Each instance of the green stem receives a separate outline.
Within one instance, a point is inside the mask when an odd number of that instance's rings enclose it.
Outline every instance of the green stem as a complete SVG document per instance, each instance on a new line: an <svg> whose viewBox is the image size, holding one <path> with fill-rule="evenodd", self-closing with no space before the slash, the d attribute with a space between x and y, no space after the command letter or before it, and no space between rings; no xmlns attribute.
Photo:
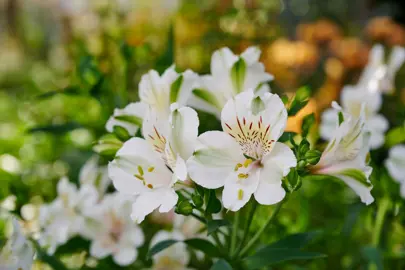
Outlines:
<svg viewBox="0 0 405 270"><path fill-rule="evenodd" d="M377 213L374 230L372 237L372 243L374 247L378 247L380 239L381 232L384 222L385 216L389 207L390 203L389 199L387 197L383 198L378 206Z"/></svg>
<svg viewBox="0 0 405 270"><path fill-rule="evenodd" d="M260 229L252 238L248 243L241 251L239 255L241 257L247 253L250 249L257 241L260 237L261 235L272 222L275 218L280 210L286 199L285 199L277 205L272 214L265 223Z"/></svg>
<svg viewBox="0 0 405 270"><path fill-rule="evenodd" d="M241 251L246 241L249 234L249 230L255 213L257 208L258 204L254 199L250 210L246 224L243 237L237 252L234 254L236 255Z"/></svg>
<svg viewBox="0 0 405 270"><path fill-rule="evenodd" d="M235 212L235 216L234 217L232 233L231 238L230 253L231 257L234 255L236 247L237 235L238 235L239 223L239 211L237 212Z"/></svg>

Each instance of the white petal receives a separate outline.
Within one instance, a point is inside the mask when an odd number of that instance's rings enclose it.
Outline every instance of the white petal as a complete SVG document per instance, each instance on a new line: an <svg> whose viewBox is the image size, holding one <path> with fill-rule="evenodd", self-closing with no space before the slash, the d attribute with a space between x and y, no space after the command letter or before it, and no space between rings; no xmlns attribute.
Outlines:
<svg viewBox="0 0 405 270"><path fill-rule="evenodd" d="M147 74L143 75L139 84L139 94L141 102L142 102L154 107L156 110L164 112L169 112L170 100L169 102L170 88L170 84L167 84L169 80L173 79L173 72L169 69L161 78L156 70L150 70Z"/></svg>
<svg viewBox="0 0 405 270"><path fill-rule="evenodd" d="M249 173L249 176L245 179L239 179L237 173L233 172L225 181L224 189L222 194L222 198L223 206L228 209L232 211L237 211L245 205L249 200L252 195L257 189L259 181L259 170Z"/></svg>
<svg viewBox="0 0 405 270"><path fill-rule="evenodd" d="M145 191L146 189L142 182L133 176L135 175L130 174L123 170L117 165L116 161L114 161L109 163L108 168L109 177L111 178L115 189L124 194L132 195L139 194Z"/></svg>
<svg viewBox="0 0 405 270"><path fill-rule="evenodd" d="M114 112L113 116L110 117L106 124L106 130L110 132L114 132L113 131L114 126L120 126L124 128L128 131L130 135L134 136L137 132L139 128L139 126L133 123L126 122L121 120L118 120L113 117L123 115L135 116L141 119L143 119L145 112L147 108L146 104L141 102L137 102L135 103L131 103L124 108L122 109L115 109Z"/></svg>
<svg viewBox="0 0 405 270"><path fill-rule="evenodd" d="M179 156L178 155L176 162L176 166L174 169L174 173L179 180L184 181L187 179L187 171L186 162Z"/></svg>
<svg viewBox="0 0 405 270"><path fill-rule="evenodd" d="M405 182L405 145L397 145L390 149L388 158L385 162L385 164L387 168L389 173L396 181L401 182Z"/></svg>
<svg viewBox="0 0 405 270"><path fill-rule="evenodd" d="M261 169L260 175L260 179L259 184L255 193L254 194L256 201L264 205L269 205L277 203L281 201L285 196L286 192L282 186L282 182L283 172L281 168L274 164L268 163Z"/></svg>
<svg viewBox="0 0 405 270"><path fill-rule="evenodd" d="M146 215L150 214L154 210L160 207L159 212L168 212L174 207L177 202L178 197L176 193L170 188L161 188L159 189L154 189L148 192L143 193L137 197L135 202L134 202L132 211L131 218L138 223L141 223L144 219Z"/></svg>
<svg viewBox="0 0 405 270"><path fill-rule="evenodd" d="M94 240L91 245L90 248L90 254L95 257L100 259L104 258L112 253L112 247L110 246L106 246L101 240Z"/></svg>
<svg viewBox="0 0 405 270"><path fill-rule="evenodd" d="M404 48L399 46L395 46L392 50L388 63L388 72L391 74L392 78L393 80L395 75L395 74L403 64L405 61L405 50Z"/></svg>
<svg viewBox="0 0 405 270"><path fill-rule="evenodd" d="M196 111L188 107L182 107L184 108L177 109L172 112L170 121L171 123L169 139L170 140L170 144L175 153L180 155L186 161L192 154L196 146L197 139L198 133L199 120Z"/></svg>
<svg viewBox="0 0 405 270"><path fill-rule="evenodd" d="M365 103L367 114L373 114L377 113L380 109L382 104L382 95L379 91L373 92L367 91L360 91L363 90L352 86L345 86L341 93L341 102L344 109L356 117L358 117L361 110L360 109L363 103Z"/></svg>
<svg viewBox="0 0 405 270"><path fill-rule="evenodd" d="M178 95L176 102L178 103L181 108L181 106L185 106L187 105L192 93L192 91L195 87L198 79L198 74L197 74L190 70L186 70L182 75L183 75L183 79L179 94Z"/></svg>
<svg viewBox="0 0 405 270"><path fill-rule="evenodd" d="M126 266L132 264L136 259L138 254L137 250L133 247L120 247L118 251L113 256L114 262L121 266Z"/></svg>
<svg viewBox="0 0 405 270"><path fill-rule="evenodd" d="M276 142L273 148L270 153L265 156L263 160L263 163L265 171L267 171L266 166L270 165L273 166L277 166L281 171L283 176L286 176L289 172L291 167L296 167L297 163L296 157L295 156L292 150L286 145L282 143Z"/></svg>
<svg viewBox="0 0 405 270"><path fill-rule="evenodd" d="M224 185L225 180L232 171L233 173L236 164L244 160L245 159L238 143L231 137L224 132L216 131L211 131L202 134L197 138L201 144L198 146L193 156L187 162L187 168L191 179L198 184L204 187L212 189L218 188Z"/></svg>
<svg viewBox="0 0 405 270"><path fill-rule="evenodd" d="M136 137L137 138L132 138L124 143L123 145L118 151L116 155L118 157L122 156L125 157L141 157L151 163L158 163L155 161L160 160L160 155L155 152L151 146L146 140Z"/></svg>
<svg viewBox="0 0 405 270"><path fill-rule="evenodd" d="M321 117L320 134L321 138L325 140L331 140L331 138L333 138L335 132L338 126L338 112L334 109L328 109L323 112L323 113Z"/></svg>
<svg viewBox="0 0 405 270"><path fill-rule="evenodd" d="M225 75L229 76L228 74L230 69L234 63L238 60L238 57L235 55L233 53L229 48L223 48L214 52L212 56L211 63L211 72L212 74Z"/></svg>
<svg viewBox="0 0 405 270"><path fill-rule="evenodd" d="M369 120L368 118L366 125L367 125L367 129L372 132L377 131L384 133L388 130L389 126L388 120L382 115L380 114L379 114L372 116Z"/></svg>
<svg viewBox="0 0 405 270"><path fill-rule="evenodd" d="M343 181L351 188L352 188L355 193L360 197L361 201L367 205L371 204L374 200L373 196L371 195L371 191L372 187L368 187L349 177L340 175L338 177Z"/></svg>
<svg viewBox="0 0 405 270"><path fill-rule="evenodd" d="M255 46L250 46L252 47L248 47L240 56L245 60L246 64L248 64L249 65L259 61L260 56L261 52L259 48Z"/></svg>

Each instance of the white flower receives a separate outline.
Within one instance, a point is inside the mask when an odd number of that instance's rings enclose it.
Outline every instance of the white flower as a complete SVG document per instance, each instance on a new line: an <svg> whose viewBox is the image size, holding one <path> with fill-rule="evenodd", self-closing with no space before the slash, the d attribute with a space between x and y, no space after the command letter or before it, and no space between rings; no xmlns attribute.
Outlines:
<svg viewBox="0 0 405 270"><path fill-rule="evenodd" d="M142 230L130 219L131 207L131 201L120 194L116 193L107 195L100 204L89 212L87 216L94 220L95 224L92 228L90 254L97 258L104 258L109 255L112 255L114 260L118 265L123 266L131 264L136 260L138 253L137 248L141 246L144 242L144 236Z"/></svg>
<svg viewBox="0 0 405 270"><path fill-rule="evenodd" d="M174 207L178 199L174 186L179 179L183 181L187 179L187 172L185 162L191 155L195 145L198 132L198 117L196 112L192 108L184 107L179 109L172 105L173 110L169 117L169 121L159 118L159 113L154 110L150 110L143 124L143 134L145 139L137 138L133 138L126 142L117 153L116 157L109 165L109 175L116 189L120 192L131 195L138 195L133 206L132 218L139 223L143 221L146 215L150 214L153 210L159 208L159 212L168 212Z"/></svg>
<svg viewBox="0 0 405 270"><path fill-rule="evenodd" d="M400 192L401 196L405 199L405 145L396 145L389 150L389 156L387 160L385 161L385 165L388 170L389 173L395 181L396 180L401 185Z"/></svg>
<svg viewBox="0 0 405 270"><path fill-rule="evenodd" d="M405 61L405 49L401 47L395 46L392 50L391 54L387 63L384 61L385 55L384 49L382 45L375 45L372 49L369 57L370 57L369 61L360 78L358 85L365 88L369 91L374 92L390 93L395 90L395 85L394 85L396 73Z"/></svg>
<svg viewBox="0 0 405 270"><path fill-rule="evenodd" d="M151 269L156 270L164 270L168 269L173 270L185 270L189 268L185 267L188 265L190 258L186 245L182 242L179 242L165 249L157 254L153 256L153 265ZM160 231L152 238L151 243L151 247L160 242L171 239L172 240L182 241L185 240L184 235L180 232L176 230L171 232L165 231Z"/></svg>
<svg viewBox="0 0 405 270"><path fill-rule="evenodd" d="M372 184L368 179L373 169L366 164L366 157L369 151L369 134L365 132L364 109L364 105L359 118L346 113L343 121L335 130L331 139L328 145L324 151L318 164L312 168L312 173L316 174L331 175L337 177L343 181L357 193L363 203L368 204L372 203L374 199L371 194ZM339 107L335 103L334 107Z"/></svg>
<svg viewBox="0 0 405 270"><path fill-rule="evenodd" d="M137 102L135 103L131 103L122 109L115 109L113 115L109 119L106 124L106 130L113 133L114 126L118 126L122 127L126 129L130 135L135 136L139 128L141 127L143 118L148 106L141 102Z"/></svg>
<svg viewBox="0 0 405 270"><path fill-rule="evenodd" d="M291 149L284 144L277 141L284 131L287 120L287 111L278 95L267 93L260 97L255 97L252 91L239 94L227 102L222 112L221 119L224 132L216 131L206 132L198 137L200 144L196 149L193 156L187 163L188 170L192 180L204 187L214 189L224 186L222 197L224 207L236 212L248 202L252 194L260 204L268 205L277 203L284 198L285 192L281 185L283 176L287 175L291 167L296 167L296 159Z"/></svg>
<svg viewBox="0 0 405 270"><path fill-rule="evenodd" d="M191 91L194 84L198 77L196 74L189 70L179 75L175 70L175 66L174 65L169 68L160 76L158 72L154 70L150 70L147 74L143 75L139 84L139 94L141 102L148 105L150 107L157 113L158 117L165 121L171 112L170 107L172 103L177 103L181 107L186 105L191 95Z"/></svg>
<svg viewBox="0 0 405 270"><path fill-rule="evenodd" d="M43 230L40 236L39 243L48 248L48 253L52 254L59 245L63 244L71 237L78 234L83 236L87 236L88 231L86 218L83 215L84 212L94 207L98 199L98 191L92 186L88 185L84 185L79 189L65 177L63 177L59 182L57 188L58 196L51 204L42 206L40 210L40 215L39 219L40 225Z"/></svg>
<svg viewBox="0 0 405 270"><path fill-rule="evenodd" d="M264 65L259 62L260 50L255 47L248 47L240 56L233 54L229 48L223 48L214 52L211 61L211 75L201 76L198 83L195 85L192 98L190 100L190 106L215 114L219 119L222 108L229 99L246 90L254 90L261 93L268 92L269 88L266 82L271 81L273 76L265 72Z"/></svg>
<svg viewBox="0 0 405 270"><path fill-rule="evenodd" d="M361 108L364 106L365 128L366 131L370 132L370 148L375 149L380 147L384 144L385 138L385 132L389 129L389 124L385 117L381 114L378 114L382 104L382 96L380 92L372 92L361 89L357 86L347 86L343 88L341 95L342 110L340 107L337 109L356 117L360 117ZM334 135L335 130L338 123L338 113L336 112L336 108L326 110L323 114L320 128L320 132L322 139L331 140Z"/></svg>
<svg viewBox="0 0 405 270"><path fill-rule="evenodd" d="M3 270L30 270L33 264L34 250L32 246L23 234L20 226L18 222L15 218L12 218L12 223L13 231L11 236L8 240L5 245L1 250L0 255L0 268Z"/></svg>
<svg viewBox="0 0 405 270"><path fill-rule="evenodd" d="M79 176L79 181L81 185L90 185L95 187L98 191L100 196L104 195L107 189L111 182L108 176L107 166L100 166L98 163L99 158L95 155L88 160L83 166L80 171Z"/></svg>

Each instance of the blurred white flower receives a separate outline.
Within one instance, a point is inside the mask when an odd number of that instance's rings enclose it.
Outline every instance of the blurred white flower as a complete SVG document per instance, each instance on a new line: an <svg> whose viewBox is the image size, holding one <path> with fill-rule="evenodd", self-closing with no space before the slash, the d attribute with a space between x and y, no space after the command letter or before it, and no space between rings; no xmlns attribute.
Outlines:
<svg viewBox="0 0 405 270"><path fill-rule="evenodd" d="M130 135L135 136L137 132L142 125L143 118L147 109L147 107L144 103L140 102L131 103L122 109L115 109L113 115L109 119L106 124L106 130L110 132L114 132L114 126L118 126L122 127L126 129Z"/></svg>
<svg viewBox="0 0 405 270"><path fill-rule="evenodd" d="M287 175L291 167L295 167L297 162L294 154L288 146L277 141L284 131L287 120L287 111L278 95L268 93L255 97L254 92L250 91L239 94L228 101L222 111L221 120L224 132L216 131L210 131L198 136L199 145L194 152L193 157L188 160L187 165L191 179L205 188L214 189L224 186L222 197L224 207L233 211L237 211L247 203L253 194L256 200L261 204L268 205L277 203L285 197L285 191L282 186L282 178Z"/></svg>
<svg viewBox="0 0 405 270"><path fill-rule="evenodd" d="M81 185L90 185L95 187L98 191L100 197L104 195L107 190L108 186L110 185L111 181L108 176L107 166L102 166L98 164L99 158L95 155L88 160L83 166L80 171L79 176L79 181Z"/></svg>
<svg viewBox="0 0 405 270"><path fill-rule="evenodd" d="M190 258L186 245L182 241L175 244L153 256L153 265L151 269L156 270L164 270L168 269L173 270L188 270L187 266L189 262ZM160 231L152 238L151 243L151 247L158 243L162 241L169 240L174 240L181 241L185 240L184 235L179 231L175 230L171 232L165 231Z"/></svg>
<svg viewBox="0 0 405 270"><path fill-rule="evenodd" d="M248 47L240 56L236 55L228 48L223 48L214 52L211 61L211 74L200 77L198 82L194 86L192 98L190 98L190 106L215 114L219 119L221 111L225 104L229 99L246 90L254 90L257 94L267 92L271 89L266 83L273 79L273 76L265 72L264 65L259 62L261 51L255 47Z"/></svg>
<svg viewBox="0 0 405 270"><path fill-rule="evenodd" d="M135 261L138 253L137 248L141 246L144 242L144 236L142 230L130 218L132 202L118 193L114 193L105 196L101 203L91 210L86 216L94 220L93 225L89 233L92 240L90 250L90 254L95 257L101 259L112 254L114 262L121 266L129 265Z"/></svg>
<svg viewBox="0 0 405 270"><path fill-rule="evenodd" d="M98 193L94 186L88 185L84 185L79 189L64 176L59 182L57 187L58 197L50 204L42 206L40 210L39 222L42 229L39 240L40 245L46 247L50 254L54 253L58 246L67 242L71 236L80 235L87 236L89 229L87 228L89 225L83 213L85 212L92 211L90 209L94 208L98 198Z"/></svg>
<svg viewBox="0 0 405 270"><path fill-rule="evenodd" d="M172 108L172 113L162 119L162 114L152 109L148 113L143 124L143 134L145 139L137 138L133 138L126 142L117 153L115 159L109 163L108 171L115 187L119 192L130 195L138 195L133 205L132 218L139 223L143 221L146 215L150 214L154 210L158 208L160 212L168 212L174 207L178 200L178 196L174 190L174 186L178 180L183 181L187 179L187 172L185 161L192 155L198 133L198 125L199 123L197 113L192 109L187 107L179 108L178 109L175 104Z"/></svg>
<svg viewBox="0 0 405 270"><path fill-rule="evenodd" d="M394 85L396 73L405 61L405 49L396 45L392 50L389 58L387 62L384 61L385 56L384 47L381 45L375 45L370 52L369 61L361 76L359 80L358 86L366 89L371 92L392 93L395 89L395 85Z"/></svg>
<svg viewBox="0 0 405 270"><path fill-rule="evenodd" d="M403 198L405 198L405 145L396 145L389 150L389 154L388 158L385 162L385 165L388 170L389 173L393 179L397 181L400 185L400 193Z"/></svg>
<svg viewBox="0 0 405 270"><path fill-rule="evenodd" d="M343 181L357 193L363 203L369 204L375 201L370 192L373 186L369 180L373 167L367 166L366 159L369 149L369 134L365 131L364 106L361 107L360 117L356 117L347 113L342 113L343 121L340 125L338 124L328 145L324 151L318 164L313 167L311 171L315 174L330 175L337 177ZM334 102L333 106L340 111L341 109L338 104Z"/></svg>
<svg viewBox="0 0 405 270"><path fill-rule="evenodd" d="M0 269L5 270L30 270L33 264L34 250L31 243L29 242L23 234L19 223L16 218L12 218L12 227L13 231L10 237L2 249L0 253Z"/></svg>
<svg viewBox="0 0 405 270"><path fill-rule="evenodd" d="M382 104L382 94L376 91L372 92L361 89L357 86L345 86L341 93L341 100L343 111L357 118L360 117L361 108L364 106L365 130L370 132L370 148L375 149L380 147L384 144L385 138L385 134L389 127L389 124L387 120L382 114L378 114ZM336 128L338 125L338 114L336 110L332 108L326 110L322 115L320 130L321 137L326 140L330 140L333 138Z"/></svg>

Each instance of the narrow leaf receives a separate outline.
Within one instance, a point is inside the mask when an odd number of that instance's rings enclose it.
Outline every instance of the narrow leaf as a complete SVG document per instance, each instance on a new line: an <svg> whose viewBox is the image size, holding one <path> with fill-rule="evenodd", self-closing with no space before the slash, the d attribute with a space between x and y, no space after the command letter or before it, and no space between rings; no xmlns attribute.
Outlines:
<svg viewBox="0 0 405 270"><path fill-rule="evenodd" d="M216 246L207 240L202 239L198 238L191 238L193 239L188 239L184 241L188 246L194 249L199 250L203 252L207 255L211 257L218 257L220 254L220 252Z"/></svg>
<svg viewBox="0 0 405 270"><path fill-rule="evenodd" d="M216 261L210 269L211 270L231 270L233 269L229 263L223 259L218 259L220 260Z"/></svg>
<svg viewBox="0 0 405 270"><path fill-rule="evenodd" d="M304 117L301 128L302 130L302 136L305 137L307 136L311 128L315 122L315 114L313 113L310 114Z"/></svg>
<svg viewBox="0 0 405 270"><path fill-rule="evenodd" d="M278 141L281 142L286 142L290 140L290 137L293 137L298 134L294 132L284 132L281 137L280 137Z"/></svg>
<svg viewBox="0 0 405 270"><path fill-rule="evenodd" d="M268 247L275 248L290 248L297 249L305 247L307 244L317 237L323 232L321 231L313 231L309 232L301 233L289 235L269 245Z"/></svg>
<svg viewBox="0 0 405 270"><path fill-rule="evenodd" d="M167 248L178 242L177 240L173 240L169 239L171 240L167 240L159 242L152 247L149 251L147 256L150 258L151 257L162 251Z"/></svg>
<svg viewBox="0 0 405 270"><path fill-rule="evenodd" d="M39 126L32 128L28 129L27 132L28 133L45 132L53 134L63 134L67 132L71 131L80 127L80 125L72 122L73 123L69 123L57 125L49 125Z"/></svg>
<svg viewBox="0 0 405 270"><path fill-rule="evenodd" d="M225 226L229 226L231 225L229 221L224 219L220 219L216 220L212 220L208 221L207 226L207 231L208 235L209 235L216 231L221 227Z"/></svg>
<svg viewBox="0 0 405 270"><path fill-rule="evenodd" d="M255 254L245 259L244 262L249 269L259 269L263 267L287 261L298 260L306 260L322 258L326 257L326 255L316 252L312 252L302 251L298 249L280 248L276 248L266 247Z"/></svg>

